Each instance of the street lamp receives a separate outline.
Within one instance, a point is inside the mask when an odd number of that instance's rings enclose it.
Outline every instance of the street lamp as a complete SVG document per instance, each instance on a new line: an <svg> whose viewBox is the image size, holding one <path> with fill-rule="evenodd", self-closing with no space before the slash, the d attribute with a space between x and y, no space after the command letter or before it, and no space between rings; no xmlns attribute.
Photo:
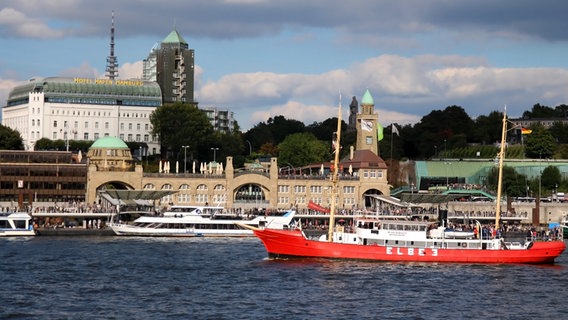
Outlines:
<svg viewBox="0 0 568 320"><path fill-rule="evenodd" d="M211 150L213 150L214 156L213 162L216 162L216 151L220 150L218 149L220 148L216 148L212 147Z"/></svg>
<svg viewBox="0 0 568 320"><path fill-rule="evenodd" d="M288 164L293 171L293 175L295 175L295 169L293 165L288 162L285 163ZM289 175L289 170L288 173Z"/></svg>
<svg viewBox="0 0 568 320"><path fill-rule="evenodd" d="M448 191L449 189L449 166L453 163L446 161L444 162L446 169L446 187Z"/></svg>
<svg viewBox="0 0 568 320"><path fill-rule="evenodd" d="M183 146L182 147L184 150L184 175L186 172L186 168L187 160L186 158L188 145Z"/></svg>
<svg viewBox="0 0 568 320"><path fill-rule="evenodd" d="M248 140L245 141L248 143L249 147L249 156L250 156L252 152L252 149L251 142Z"/></svg>

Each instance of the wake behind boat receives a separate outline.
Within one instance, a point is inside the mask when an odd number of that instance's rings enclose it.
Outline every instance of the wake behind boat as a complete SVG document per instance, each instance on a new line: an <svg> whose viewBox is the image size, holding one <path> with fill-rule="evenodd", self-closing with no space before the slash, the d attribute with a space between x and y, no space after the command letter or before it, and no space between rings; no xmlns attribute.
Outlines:
<svg viewBox="0 0 568 320"><path fill-rule="evenodd" d="M32 217L28 214L24 212L16 212L14 213L0 213L0 237L7 236L34 236L36 233L34 229L32 221Z"/></svg>
<svg viewBox="0 0 568 320"><path fill-rule="evenodd" d="M532 237L520 242L507 242L498 236L502 185L502 173L506 132L506 116L504 112L501 146L499 156L499 172L496 207L496 220L493 228L494 232L485 232L479 223L476 225L477 233L471 233L445 229L443 225L437 226L430 222L403 220L383 220L373 217L360 216L355 218L353 227L335 226L334 216L337 187L341 122L341 104L339 110L334 166L332 178L332 192L329 222L329 234L323 235L317 240L309 239L301 229L289 230L279 230L241 225L254 231L255 235L263 242L270 258L306 258L310 257L340 259L355 259L385 261L445 262L464 263L508 263L551 264L567 248L560 235L551 241L538 241Z"/></svg>
<svg viewBox="0 0 568 320"><path fill-rule="evenodd" d="M266 227L274 229L280 229L287 228L294 216L294 211L289 211L281 215L256 216L252 217L238 215L227 213L224 208L220 207L194 206L173 206L161 216L142 216L130 223L114 222L110 224L110 228L119 236L159 236L192 237L206 236L207 237L238 237L253 236L253 232L249 229L241 226L239 224L257 228Z"/></svg>

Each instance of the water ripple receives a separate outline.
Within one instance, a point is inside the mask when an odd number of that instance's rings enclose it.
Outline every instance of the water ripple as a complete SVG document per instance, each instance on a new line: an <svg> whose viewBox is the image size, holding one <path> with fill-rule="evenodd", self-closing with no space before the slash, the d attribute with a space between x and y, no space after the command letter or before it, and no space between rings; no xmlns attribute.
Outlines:
<svg viewBox="0 0 568 320"><path fill-rule="evenodd" d="M559 258L555 266L441 264L371 262L316 259L277 261L267 259L262 245L254 238L232 239L192 238L188 239L95 237L37 237L33 238L0 239L0 298L3 303L0 313L0 319L272 319L387 319L484 318L501 319L564 318L568 310L564 295L568 261L566 252Z"/></svg>

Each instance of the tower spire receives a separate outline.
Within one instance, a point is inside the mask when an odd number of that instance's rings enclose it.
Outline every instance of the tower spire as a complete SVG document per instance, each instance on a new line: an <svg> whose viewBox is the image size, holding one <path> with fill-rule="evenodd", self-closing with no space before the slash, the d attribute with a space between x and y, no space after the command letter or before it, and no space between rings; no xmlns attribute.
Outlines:
<svg viewBox="0 0 568 320"><path fill-rule="evenodd" d="M110 50L110 54L107 58L106 72L105 74L109 79L113 80L118 77L118 65L117 58L114 54L114 30L115 32L114 23L114 11L113 9L112 14L111 35Z"/></svg>

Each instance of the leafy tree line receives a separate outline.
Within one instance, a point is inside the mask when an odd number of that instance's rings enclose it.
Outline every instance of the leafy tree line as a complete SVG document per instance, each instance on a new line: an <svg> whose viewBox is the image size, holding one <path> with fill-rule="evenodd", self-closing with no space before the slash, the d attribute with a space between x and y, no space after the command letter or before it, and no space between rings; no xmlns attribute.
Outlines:
<svg viewBox="0 0 568 320"><path fill-rule="evenodd" d="M178 103L158 107L150 117L153 129L152 133L160 135L161 143L160 157L165 160L184 161L184 150L189 161L213 161L223 161L226 156L233 156L235 167L241 167L245 162L262 157L279 157L279 162L298 166L331 160L331 137L336 130L337 118L330 118L307 125L299 121L278 115L257 124L246 132L241 132L237 122L229 132L215 131L206 115L194 105ZM380 156L385 159L427 159L439 157L464 158L493 158L496 154L501 135L502 112L496 111L472 119L462 107L454 105L441 110L433 110L414 125L384 124L384 139L379 142ZM516 136L517 146L511 144L507 151L507 158L568 158L568 126L557 121L548 130L539 125L533 126L531 135ZM531 119L550 118L565 119L568 114L568 106L564 105L552 108L536 104L532 109L523 113L523 118ZM23 149L20 134L2 125L0 132L3 149ZM342 122L342 156L346 155L350 146L355 145L356 132L349 131L346 123ZM36 145L37 149L65 150L65 141L42 139ZM87 150L90 143L70 140L70 150ZM398 134L392 134L392 125L396 126ZM131 149L135 155L138 145L132 145Z"/></svg>
<svg viewBox="0 0 568 320"><path fill-rule="evenodd" d="M562 178L562 176L558 167L550 166L546 167L542 172L540 176L529 180L525 175L518 173L512 167L504 166L502 184L504 194L510 197L543 197L541 198L551 197L555 192L568 190L568 180ZM494 167L490 172L488 176L488 188L492 190L497 190L498 172L498 168Z"/></svg>
<svg viewBox="0 0 568 320"><path fill-rule="evenodd" d="M8 127L0 124L0 149L5 150L24 150L23 140L19 132Z"/></svg>

